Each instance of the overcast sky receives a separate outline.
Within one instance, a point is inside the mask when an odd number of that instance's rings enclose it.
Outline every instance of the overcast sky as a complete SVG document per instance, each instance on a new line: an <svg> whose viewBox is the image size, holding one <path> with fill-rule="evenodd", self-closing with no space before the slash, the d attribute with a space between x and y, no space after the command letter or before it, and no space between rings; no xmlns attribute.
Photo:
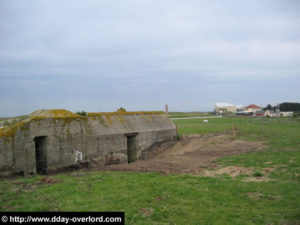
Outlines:
<svg viewBox="0 0 300 225"><path fill-rule="evenodd" d="M26 114L38 109L63 108L73 111L114 111L121 106L129 110L162 110L167 102L170 111L211 111L216 102L226 102L245 105L253 103L259 105L274 104L285 101L300 102L300 0L234 0L204 1L194 0L49 0L0 0L0 117Z"/></svg>

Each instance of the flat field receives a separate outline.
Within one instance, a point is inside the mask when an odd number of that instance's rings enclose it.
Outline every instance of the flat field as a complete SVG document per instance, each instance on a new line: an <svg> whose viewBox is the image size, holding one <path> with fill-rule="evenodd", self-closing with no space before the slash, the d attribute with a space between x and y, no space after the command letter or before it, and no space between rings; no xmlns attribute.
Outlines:
<svg viewBox="0 0 300 225"><path fill-rule="evenodd" d="M210 112L169 112L169 118L178 118L195 117L211 116L215 116L215 114Z"/></svg>
<svg viewBox="0 0 300 225"><path fill-rule="evenodd" d="M259 142L260 149L253 151L243 151L223 156L219 155L213 159L214 167L208 166L198 173L173 173L173 169L169 173L151 172L107 171L77 171L48 176L34 176L27 178L12 178L0 180L0 211L125 211L126 224L270 224L300 224L300 120L295 118L213 118L204 123L203 119L175 120L180 135L183 141L186 135L201 135L200 138L211 137L226 137L226 143L231 141L236 143L243 149L242 143L253 142L256 147ZM218 140L212 139L207 149L208 155L212 145L221 146ZM236 137L232 137L232 129L233 123L236 128ZM204 154L203 149L200 154Z"/></svg>

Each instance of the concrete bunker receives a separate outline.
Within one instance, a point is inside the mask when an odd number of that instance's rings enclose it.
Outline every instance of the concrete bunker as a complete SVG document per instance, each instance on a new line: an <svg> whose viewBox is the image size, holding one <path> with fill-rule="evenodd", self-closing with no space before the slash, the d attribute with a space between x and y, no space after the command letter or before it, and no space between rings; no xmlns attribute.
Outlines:
<svg viewBox="0 0 300 225"><path fill-rule="evenodd" d="M30 114L28 118L10 127L0 128L0 176L9 176L15 174L46 174L70 168L78 168L78 166L97 167L113 164L125 164L149 158L156 143L173 143L176 139L176 125L162 112L126 112L104 113L90 113L86 116L81 116L66 110L41 110Z"/></svg>

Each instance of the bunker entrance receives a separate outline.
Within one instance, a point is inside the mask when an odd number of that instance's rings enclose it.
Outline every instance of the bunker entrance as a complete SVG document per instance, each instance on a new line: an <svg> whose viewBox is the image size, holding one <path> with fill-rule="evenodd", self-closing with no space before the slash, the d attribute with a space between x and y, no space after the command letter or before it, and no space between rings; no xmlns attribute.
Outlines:
<svg viewBox="0 0 300 225"><path fill-rule="evenodd" d="M127 139L127 153L128 163L134 162L137 161L137 156L136 139L136 134L132 134L130 135L126 135Z"/></svg>
<svg viewBox="0 0 300 225"><path fill-rule="evenodd" d="M41 136L39 137L35 137L34 142L35 140L35 148L36 166L36 170L38 174L46 174L47 172L47 137L45 136Z"/></svg>

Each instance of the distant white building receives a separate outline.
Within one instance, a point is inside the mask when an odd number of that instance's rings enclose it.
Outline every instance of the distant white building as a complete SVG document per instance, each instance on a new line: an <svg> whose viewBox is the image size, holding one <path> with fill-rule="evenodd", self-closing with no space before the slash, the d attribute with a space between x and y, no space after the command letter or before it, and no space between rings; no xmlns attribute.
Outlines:
<svg viewBox="0 0 300 225"><path fill-rule="evenodd" d="M293 112L280 112L280 116L283 117L293 117Z"/></svg>
<svg viewBox="0 0 300 225"><path fill-rule="evenodd" d="M265 110L264 116L267 117L278 117L278 114L273 111L269 110L267 110L266 112Z"/></svg>
<svg viewBox="0 0 300 225"><path fill-rule="evenodd" d="M269 110L267 110L264 114L264 116L269 117L293 117L293 112L276 112Z"/></svg>
<svg viewBox="0 0 300 225"><path fill-rule="evenodd" d="M249 106L245 107L247 111L256 112L256 111L260 111L263 109L261 107L254 104L250 104L252 105L247 105Z"/></svg>
<svg viewBox="0 0 300 225"><path fill-rule="evenodd" d="M221 114L226 112L230 112L235 113L237 109L236 105L228 103L216 103L215 106L215 111L217 114Z"/></svg>

